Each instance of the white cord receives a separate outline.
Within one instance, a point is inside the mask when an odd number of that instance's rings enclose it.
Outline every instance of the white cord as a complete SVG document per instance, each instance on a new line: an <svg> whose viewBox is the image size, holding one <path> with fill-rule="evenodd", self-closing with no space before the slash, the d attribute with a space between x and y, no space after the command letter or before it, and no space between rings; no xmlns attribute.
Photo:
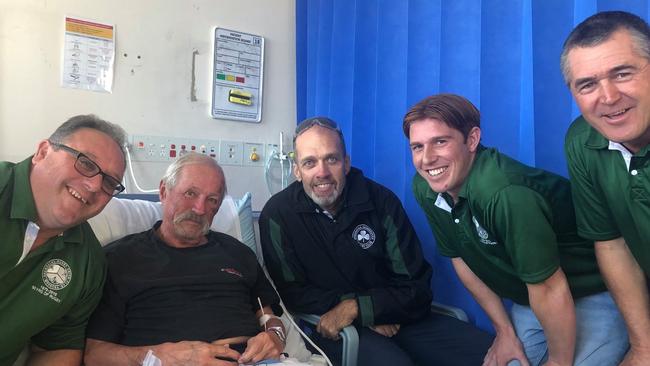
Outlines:
<svg viewBox="0 0 650 366"><path fill-rule="evenodd" d="M333 366L331 361L324 351L313 342L310 337L306 335L303 331L296 323L290 313L286 308L275 285L268 272L265 265L263 265L263 270L265 275L272 287L275 291L280 301L279 305L280 305L284 313L288 314L287 318L288 318L294 329L296 329L301 336L318 351L320 355L324 357L326 361L328 366ZM258 249L260 249L259 244L258 245Z"/></svg>
<svg viewBox="0 0 650 366"><path fill-rule="evenodd" d="M333 366L331 361L322 349L315 344L303 331L295 322L289 311L287 310L282 301L280 301L280 305L284 312L285 312L290 315L287 317L295 329L300 333L303 338L309 342L320 354L320 355L324 357L326 361L329 366ZM273 283L274 289L275 287ZM277 294L277 289L276 292ZM279 293L278 296L279 298Z"/></svg>
<svg viewBox="0 0 650 366"><path fill-rule="evenodd" d="M271 184L269 176L271 163L274 158L274 155L278 154L277 153L277 152L274 148L270 153L268 153L267 159L265 165L264 172L265 180L267 187L267 188L270 194L274 194L274 193L271 187Z"/></svg>
<svg viewBox="0 0 650 366"><path fill-rule="evenodd" d="M133 170L131 157L128 144L125 144L125 149L127 157L127 162L132 179L135 186L140 192L147 193L158 193L159 191L158 189L146 190L141 188L138 183L136 179L136 177Z"/></svg>

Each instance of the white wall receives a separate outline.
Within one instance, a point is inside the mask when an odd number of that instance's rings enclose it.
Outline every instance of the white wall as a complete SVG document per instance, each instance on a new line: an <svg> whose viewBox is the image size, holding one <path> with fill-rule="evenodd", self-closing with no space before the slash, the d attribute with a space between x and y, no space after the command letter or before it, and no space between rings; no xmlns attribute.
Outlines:
<svg viewBox="0 0 650 366"><path fill-rule="evenodd" d="M105 119L122 125L128 133L178 137L278 143L280 132L284 132L287 144L295 123L295 25L293 0L63 0L0 0L0 160L19 161L32 154L38 141L48 136L60 124L72 115L94 113ZM255 124L213 119L209 116L212 48L212 30L214 26L265 36L264 93L262 123ZM113 90L111 94L60 88L64 14L116 25L116 57ZM224 166L230 193L237 198L247 191L253 192L253 208L259 211L269 196L262 168ZM135 166L137 179L143 186L156 187L167 163L140 163ZM197 102L190 101L192 70L192 52L198 50L196 82ZM134 64L124 53L142 55L142 65Z"/></svg>

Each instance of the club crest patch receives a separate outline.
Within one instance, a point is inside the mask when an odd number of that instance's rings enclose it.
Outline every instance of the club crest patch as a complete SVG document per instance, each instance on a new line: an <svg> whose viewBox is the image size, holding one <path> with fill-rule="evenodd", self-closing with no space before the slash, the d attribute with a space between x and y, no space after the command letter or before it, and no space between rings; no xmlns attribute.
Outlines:
<svg viewBox="0 0 650 366"><path fill-rule="evenodd" d="M487 245L495 245L498 243L497 242L490 240L488 232L480 225L477 219L473 216L472 215L472 220L476 228L477 234L479 237L480 242Z"/></svg>
<svg viewBox="0 0 650 366"><path fill-rule="evenodd" d="M375 242L375 234L373 230L368 226L364 224L359 224L354 230L352 234L352 238L359 244L361 248L366 249L370 248Z"/></svg>
<svg viewBox="0 0 650 366"><path fill-rule="evenodd" d="M45 285L48 288L52 290L60 290L66 287L70 283L72 276L72 272L70 266L64 261L60 259L51 259L43 266L42 273L42 279Z"/></svg>

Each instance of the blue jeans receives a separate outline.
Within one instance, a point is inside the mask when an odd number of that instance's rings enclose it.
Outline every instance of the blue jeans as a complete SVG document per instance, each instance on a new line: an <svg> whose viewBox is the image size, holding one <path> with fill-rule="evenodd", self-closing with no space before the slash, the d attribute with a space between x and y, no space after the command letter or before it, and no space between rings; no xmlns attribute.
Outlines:
<svg viewBox="0 0 650 366"><path fill-rule="evenodd" d="M618 365L625 355L629 347L628 337L625 323L609 292L603 292L575 300L576 316L576 344L574 366L603 366ZM548 359L548 349L546 339L541 325L530 307L513 304L511 311L511 318L517 334L522 343L531 366L540 365ZM512 361L507 366L518 365L518 361Z"/></svg>

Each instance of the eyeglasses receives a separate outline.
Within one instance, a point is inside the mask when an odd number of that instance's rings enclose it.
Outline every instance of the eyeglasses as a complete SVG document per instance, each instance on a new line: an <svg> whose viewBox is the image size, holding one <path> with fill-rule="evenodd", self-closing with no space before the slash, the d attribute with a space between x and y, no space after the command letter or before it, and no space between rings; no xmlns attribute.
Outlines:
<svg viewBox="0 0 650 366"><path fill-rule="evenodd" d="M631 65L623 65L615 68L605 75L597 77L589 77L576 80L574 84L574 88L579 95L587 95L599 89L600 81L604 79L609 79L611 83L615 84L618 83L622 83L634 80L640 73L644 72L650 63L648 61L645 65L646 66L638 67Z"/></svg>
<svg viewBox="0 0 650 366"><path fill-rule="evenodd" d="M89 178L98 175L102 175L102 190L110 196L115 196L126 189L120 182L120 181L102 171L100 167L92 160L84 154L66 145L49 141L51 145L57 148L61 148L72 155L76 158L74 166L78 173Z"/></svg>
<svg viewBox="0 0 650 366"><path fill-rule="evenodd" d="M306 130L316 125L336 131L338 134L342 134L342 133L336 122L328 118L324 117L313 117L303 121L296 127L294 136L297 137Z"/></svg>

